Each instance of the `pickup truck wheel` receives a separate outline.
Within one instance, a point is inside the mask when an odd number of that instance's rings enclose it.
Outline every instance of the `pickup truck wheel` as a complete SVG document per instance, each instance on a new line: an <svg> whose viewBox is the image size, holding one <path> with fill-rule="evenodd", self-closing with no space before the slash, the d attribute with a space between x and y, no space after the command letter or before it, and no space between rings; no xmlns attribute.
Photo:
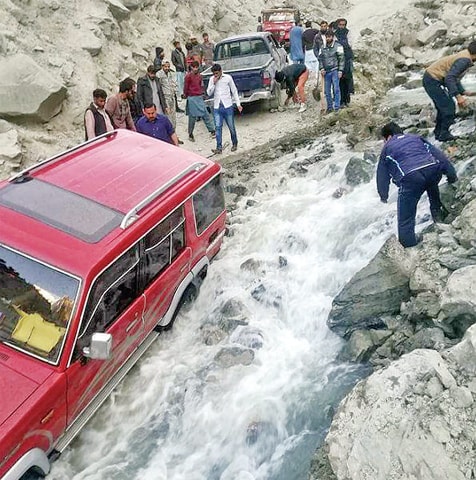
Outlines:
<svg viewBox="0 0 476 480"><path fill-rule="evenodd" d="M269 101L269 109L277 109L282 105L281 98L281 87L279 83L274 80L273 81L273 86L272 91L271 89L274 98L270 100Z"/></svg>

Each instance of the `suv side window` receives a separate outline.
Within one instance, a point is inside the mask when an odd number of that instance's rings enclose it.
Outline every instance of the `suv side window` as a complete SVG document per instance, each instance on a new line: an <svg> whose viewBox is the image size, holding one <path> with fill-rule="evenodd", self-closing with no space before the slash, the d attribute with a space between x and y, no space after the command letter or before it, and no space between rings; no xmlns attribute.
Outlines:
<svg viewBox="0 0 476 480"><path fill-rule="evenodd" d="M145 259L144 263L145 281L146 286L150 284L174 259L185 247L185 234L183 208L182 206L171 214L144 237L144 241Z"/></svg>
<svg viewBox="0 0 476 480"><path fill-rule="evenodd" d="M223 187L222 186L221 175L214 178L197 192L193 197L193 204L194 208L197 233L200 235L225 209L225 203Z"/></svg>
<svg viewBox="0 0 476 480"><path fill-rule="evenodd" d="M111 265L97 278L92 287L85 310L83 318L83 323L79 338L78 346L80 349L88 344L93 333L98 332L104 332L107 328L138 296L138 275L139 253L138 246L134 245Z"/></svg>

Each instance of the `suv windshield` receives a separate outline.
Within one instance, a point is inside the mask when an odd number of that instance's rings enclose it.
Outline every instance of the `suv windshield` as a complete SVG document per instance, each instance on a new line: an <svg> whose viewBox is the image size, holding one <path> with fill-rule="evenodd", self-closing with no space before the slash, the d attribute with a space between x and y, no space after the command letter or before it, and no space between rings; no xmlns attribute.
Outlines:
<svg viewBox="0 0 476 480"><path fill-rule="evenodd" d="M296 14L293 12L287 11L289 12L282 12L276 11L278 12L271 12L263 14L263 21L268 22L294 22Z"/></svg>
<svg viewBox="0 0 476 480"><path fill-rule="evenodd" d="M61 352L67 330L72 316L73 308L80 284L79 280L40 262L20 254L0 245L0 341L47 361L51 363L57 363Z"/></svg>
<svg viewBox="0 0 476 480"><path fill-rule="evenodd" d="M253 39L247 39L232 41L226 43L222 43L217 46L215 56L215 61L223 60L224 59L245 56L265 54L269 52L269 50L262 38L255 38Z"/></svg>

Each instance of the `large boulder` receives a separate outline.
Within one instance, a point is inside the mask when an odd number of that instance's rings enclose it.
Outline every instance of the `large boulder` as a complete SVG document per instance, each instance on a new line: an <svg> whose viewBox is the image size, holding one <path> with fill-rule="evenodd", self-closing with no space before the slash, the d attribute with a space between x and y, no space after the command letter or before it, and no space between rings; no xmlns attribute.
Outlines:
<svg viewBox="0 0 476 480"><path fill-rule="evenodd" d="M66 96L66 88L59 79L55 78L47 71L38 65L35 61L25 54L17 54L4 58L0 58L0 117L13 120L17 122L34 121L47 122L61 111L62 103Z"/></svg>
<svg viewBox="0 0 476 480"><path fill-rule="evenodd" d="M351 157L347 164L345 168L345 175L347 183L352 186L356 186L362 183L368 183L372 178L375 172L375 168L376 158L367 155L363 157L359 156L355 156Z"/></svg>
<svg viewBox="0 0 476 480"><path fill-rule="evenodd" d="M456 230L454 234L455 238L466 248L468 248L476 246L476 199L474 199L465 206L457 219L452 223Z"/></svg>
<svg viewBox="0 0 476 480"><path fill-rule="evenodd" d="M388 368L378 371L357 385L340 406L335 416L326 440L329 461L338 480L386 480L390 479L449 480L463 480L470 477L474 464L474 440L476 432L474 421L475 408L471 392L473 385L468 377L452 375L453 366L446 363L438 352L430 350L415 350L393 363ZM476 364L474 344L468 340L465 351L458 354L468 363Z"/></svg>
<svg viewBox="0 0 476 480"><path fill-rule="evenodd" d="M461 268L452 273L441 296L441 311L439 316L439 320L445 330L454 336L461 336L469 326L476 322L476 265L472 265Z"/></svg>
<svg viewBox="0 0 476 480"><path fill-rule="evenodd" d="M376 256L346 284L339 294L335 298L327 322L330 329L340 336L347 338L356 330L372 328L382 328L384 325L382 317L398 313L402 302L408 301L410 297L409 279L414 266L415 260L410 251L406 252L393 235L387 241Z"/></svg>
<svg viewBox="0 0 476 480"><path fill-rule="evenodd" d="M437 21L418 33L415 37L420 44L425 45L433 41L438 37L446 34L448 29L446 25L443 21Z"/></svg>

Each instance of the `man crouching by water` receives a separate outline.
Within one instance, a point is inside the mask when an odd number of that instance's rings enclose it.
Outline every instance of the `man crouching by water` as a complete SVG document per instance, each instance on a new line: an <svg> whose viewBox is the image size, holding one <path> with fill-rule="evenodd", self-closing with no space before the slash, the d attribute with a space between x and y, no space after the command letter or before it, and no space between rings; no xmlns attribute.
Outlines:
<svg viewBox="0 0 476 480"><path fill-rule="evenodd" d="M399 187L397 204L398 236L400 243L405 247L415 246L418 242L415 233L415 221L417 205L423 193L427 192L432 217L435 222L441 221L444 209L440 199L438 184L444 174L446 175L450 184L456 182L457 176L455 169L445 154L433 145L418 135L404 134L400 126L393 122L391 122L383 126L381 133L385 143L381 153L377 169L377 190L382 202L387 203L390 179Z"/></svg>

